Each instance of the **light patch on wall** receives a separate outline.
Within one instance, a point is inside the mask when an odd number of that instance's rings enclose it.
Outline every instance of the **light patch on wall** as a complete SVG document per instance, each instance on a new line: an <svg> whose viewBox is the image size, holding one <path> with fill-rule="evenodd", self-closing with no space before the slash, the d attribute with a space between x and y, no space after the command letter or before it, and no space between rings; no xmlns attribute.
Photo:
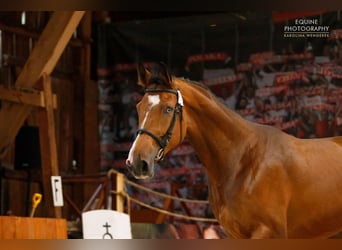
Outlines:
<svg viewBox="0 0 342 250"><path fill-rule="evenodd" d="M26 25L26 13L24 10L21 14L21 25Z"/></svg>

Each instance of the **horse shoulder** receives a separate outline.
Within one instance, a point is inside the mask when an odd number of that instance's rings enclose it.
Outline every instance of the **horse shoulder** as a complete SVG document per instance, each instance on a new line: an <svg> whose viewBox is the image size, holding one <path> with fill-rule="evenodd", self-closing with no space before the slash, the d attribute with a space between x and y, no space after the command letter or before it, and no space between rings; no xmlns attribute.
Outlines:
<svg viewBox="0 0 342 250"><path fill-rule="evenodd" d="M226 217L226 220L231 216L238 221L240 226L239 231L235 228L231 230L238 234L243 234L249 237L258 237L266 232L272 235L271 237L284 237L287 231L286 220L286 214L287 208L291 195L291 184L284 161L285 158L284 153L286 146L282 144L288 140L290 145L292 138L285 136L277 130L270 130L269 132L267 128L256 126L255 130L257 131L256 136L251 135L247 140L245 150L240 161L240 167L234 179L234 188L229 190L226 195L231 204L227 206L229 211L221 212L222 217ZM257 227L261 230L253 232Z"/></svg>

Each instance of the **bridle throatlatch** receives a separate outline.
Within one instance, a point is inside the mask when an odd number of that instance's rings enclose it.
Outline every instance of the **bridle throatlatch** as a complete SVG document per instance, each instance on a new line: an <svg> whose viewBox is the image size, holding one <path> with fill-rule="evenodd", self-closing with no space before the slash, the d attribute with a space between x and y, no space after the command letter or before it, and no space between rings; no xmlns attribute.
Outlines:
<svg viewBox="0 0 342 250"><path fill-rule="evenodd" d="M174 94L177 96L177 103L174 109L173 116L170 124L165 134L161 137L158 136L152 132L148 130L142 128L137 130L137 134L142 134L144 133L150 136L159 144L160 148L155 158L155 161L159 161L163 158L165 149L170 141L172 136L173 129L175 125L177 118L178 114L179 115L180 127L180 143L182 139L182 108L184 105L182 96L179 90L165 89L146 89L145 92L149 93L153 93L166 92Z"/></svg>

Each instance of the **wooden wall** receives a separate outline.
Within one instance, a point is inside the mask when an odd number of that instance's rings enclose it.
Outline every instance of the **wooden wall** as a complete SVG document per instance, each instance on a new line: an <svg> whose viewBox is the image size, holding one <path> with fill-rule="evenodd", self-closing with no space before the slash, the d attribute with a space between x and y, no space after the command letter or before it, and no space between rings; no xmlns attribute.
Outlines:
<svg viewBox="0 0 342 250"><path fill-rule="evenodd" d="M74 38L69 42L52 74L52 91L57 95L58 107L55 111L56 132L58 151L59 171L61 175L68 175L94 173L99 171L99 161L97 126L97 86L90 78L91 53L90 49L91 33L91 12L87 12L74 34ZM1 43L0 48L0 84L9 87L13 86L15 80L51 15L51 12L25 12L26 22L22 23L23 12L0 12ZM5 214L10 210L14 215L23 216L27 214L27 183L21 181L4 179L2 185L1 213ZM76 203L82 205L90 194L86 187L79 185L72 189L68 188L66 191L71 193ZM14 169L14 143L12 143L11 149L2 160L2 165L9 169ZM37 115L34 110L24 122L29 125L38 125ZM72 211L67 204L63 210L63 217L72 217ZM41 189L38 183L32 183L30 190L31 194ZM46 216L43 206L35 212L37 216Z"/></svg>

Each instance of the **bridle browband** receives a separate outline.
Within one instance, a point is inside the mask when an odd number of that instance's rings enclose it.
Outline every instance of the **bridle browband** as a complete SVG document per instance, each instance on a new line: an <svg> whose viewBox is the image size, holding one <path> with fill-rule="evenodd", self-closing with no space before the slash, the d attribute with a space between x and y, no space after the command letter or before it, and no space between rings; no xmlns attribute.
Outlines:
<svg viewBox="0 0 342 250"><path fill-rule="evenodd" d="M137 130L137 134L142 134L144 133L150 136L159 144L160 148L160 149L157 154L155 160L158 161L163 158L164 154L164 151L171 139L173 130L174 127L177 119L177 115L179 115L180 127L180 143L182 139L182 112L183 100L179 90L165 89L145 89L146 94L147 93L155 93L166 92L174 94L177 96L177 104L176 104L171 122L165 134L161 137L158 136L152 132L148 130L142 128Z"/></svg>

